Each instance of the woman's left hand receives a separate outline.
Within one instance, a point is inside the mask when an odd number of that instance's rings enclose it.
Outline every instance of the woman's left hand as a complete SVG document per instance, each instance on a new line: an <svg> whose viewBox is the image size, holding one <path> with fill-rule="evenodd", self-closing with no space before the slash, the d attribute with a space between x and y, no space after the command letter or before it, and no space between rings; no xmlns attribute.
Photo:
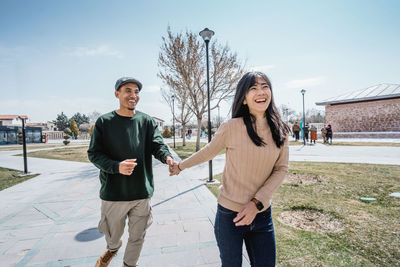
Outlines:
<svg viewBox="0 0 400 267"><path fill-rule="evenodd" d="M250 202L249 201L237 215L234 219L233 221L235 224L235 226L240 226L249 225L252 223L258 212L258 210L255 204L256 203Z"/></svg>

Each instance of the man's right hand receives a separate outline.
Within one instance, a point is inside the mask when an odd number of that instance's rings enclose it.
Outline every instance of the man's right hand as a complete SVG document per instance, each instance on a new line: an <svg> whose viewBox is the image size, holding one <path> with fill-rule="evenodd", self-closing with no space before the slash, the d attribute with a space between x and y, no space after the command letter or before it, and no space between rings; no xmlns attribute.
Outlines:
<svg viewBox="0 0 400 267"><path fill-rule="evenodd" d="M169 167L170 176L177 175L181 172L180 168L179 167L179 162L176 161L175 160L173 165Z"/></svg>
<svg viewBox="0 0 400 267"><path fill-rule="evenodd" d="M136 159L129 159L122 161L119 165L119 173L123 174L124 175L131 175L135 167L137 166Z"/></svg>

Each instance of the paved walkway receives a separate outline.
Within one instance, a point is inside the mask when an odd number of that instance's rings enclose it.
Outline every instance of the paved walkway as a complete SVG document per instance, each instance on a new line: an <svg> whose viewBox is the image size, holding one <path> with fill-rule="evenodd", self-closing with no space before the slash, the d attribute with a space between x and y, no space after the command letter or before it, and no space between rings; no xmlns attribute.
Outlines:
<svg viewBox="0 0 400 267"><path fill-rule="evenodd" d="M0 266L93 266L99 256L105 249L104 237L96 230L100 214L100 210L98 170L89 163L84 163L34 158L28 158L28 167L30 172L41 173L38 177L4 190L0 192ZM165 165L154 159L155 192L152 202L154 221L147 234L140 260L140 266L220 266L218 250L213 232L213 225L216 207L216 200L200 179L207 177L208 171L206 167L185 171L179 176L169 177L167 165ZM23 170L22 157L11 156L21 152L17 151L6 152L0 150L0 166ZM126 231L123 238L124 244L119 253L110 266L122 266L122 259L127 237ZM225 156L219 156L214 162L214 173L222 172ZM245 266L249 266L245 260Z"/></svg>
<svg viewBox="0 0 400 267"><path fill-rule="evenodd" d="M28 167L30 172L41 173L38 177L4 190L0 192L0 258L1 266L93 266L100 254L105 250L105 240L97 230L100 213L98 170L90 164L84 163L33 158L28 158ZM208 163L184 171L178 176L169 177L167 166L154 160L155 193L152 202L154 221L148 232L140 260L140 266L184 266L221 266L213 230L213 225L216 207L215 197L208 191L201 179L208 177ZM400 165L400 147L378 147L328 146L318 144L314 146L290 146L290 160L378 163ZM11 156L21 152L15 151L0 151L0 166L15 169L23 169L22 157ZM214 174L222 172L225 160L224 155L220 155L213 162ZM128 233L124 233L124 246L110 266L121 266L124 247ZM245 257L243 266L250 266Z"/></svg>

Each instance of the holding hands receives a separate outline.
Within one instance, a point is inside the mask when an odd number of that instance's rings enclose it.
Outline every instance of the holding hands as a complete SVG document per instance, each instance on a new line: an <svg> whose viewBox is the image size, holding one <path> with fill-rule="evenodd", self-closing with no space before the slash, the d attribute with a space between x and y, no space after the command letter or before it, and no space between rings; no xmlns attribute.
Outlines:
<svg viewBox="0 0 400 267"><path fill-rule="evenodd" d="M167 156L166 161L169 166L169 168L170 176L177 175L179 174L181 170L179 168L179 162L178 162L174 160L169 156Z"/></svg>
<svg viewBox="0 0 400 267"><path fill-rule="evenodd" d="M170 176L177 175L181 172L181 169L179 167L179 162L176 162L176 160L172 166L170 166L169 170L170 172Z"/></svg>

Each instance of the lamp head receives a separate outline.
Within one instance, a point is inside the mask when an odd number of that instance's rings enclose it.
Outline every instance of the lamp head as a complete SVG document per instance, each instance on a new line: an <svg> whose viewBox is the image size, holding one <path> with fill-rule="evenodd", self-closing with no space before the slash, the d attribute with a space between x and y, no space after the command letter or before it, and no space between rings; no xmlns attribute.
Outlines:
<svg viewBox="0 0 400 267"><path fill-rule="evenodd" d="M207 29L209 28L204 28L206 29L202 30L199 34L203 39L205 42L209 42L213 35L214 35L214 31Z"/></svg>
<svg viewBox="0 0 400 267"><path fill-rule="evenodd" d="M305 94L306 90L304 89L302 89L301 92L303 95Z"/></svg>

